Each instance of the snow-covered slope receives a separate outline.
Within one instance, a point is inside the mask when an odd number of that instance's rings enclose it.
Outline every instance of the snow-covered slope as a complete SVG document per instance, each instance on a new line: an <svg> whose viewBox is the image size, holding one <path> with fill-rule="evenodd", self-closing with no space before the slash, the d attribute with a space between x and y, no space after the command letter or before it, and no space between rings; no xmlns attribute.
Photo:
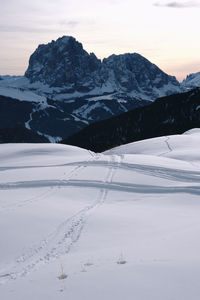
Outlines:
<svg viewBox="0 0 200 300"><path fill-rule="evenodd" d="M188 92L174 95L158 99L150 105L132 110L128 112L103 121L92 124L74 135L62 141L62 143L77 146L83 148L89 149L96 152L101 152L123 144L127 144L132 142L165 135L180 134L192 128L200 127L200 89L197 88Z"/></svg>
<svg viewBox="0 0 200 300"><path fill-rule="evenodd" d="M198 152L200 148L200 129L196 128L188 131L181 135L176 135L160 137L149 139L128 144L120 146L104 152L106 154L137 154L152 155L163 156L175 159L192 162L192 160L197 161L199 160L200 156Z"/></svg>
<svg viewBox="0 0 200 300"><path fill-rule="evenodd" d="M151 103L150 101L139 99L141 98L130 96L129 98L126 94L113 92L107 93L97 88L87 93L79 92L78 91L67 93L65 87L52 87L39 81L31 83L30 80L23 76L21 77L11 77L0 80L0 106L2 106L6 115L8 115L7 121L10 120L9 115L10 111L16 110L15 119L15 126L19 124L28 128L49 138L50 141L54 141L59 140L75 133L89 124L124 112ZM1 118L0 123L0 128L5 128L5 118ZM24 111L23 119L16 111ZM26 110L27 104L32 105L31 109ZM12 118L9 126L13 125ZM4 101L4 97L8 98Z"/></svg>
<svg viewBox="0 0 200 300"><path fill-rule="evenodd" d="M200 129L195 129L182 135L163 137L134 143L116 148L103 154L96 154L83 149L64 145L40 144L0 145L0 237L1 241L0 254L0 298L8 300L34 299L105 300L137 299L142 300L178 300L198 300L200 291L199 283L200 269L200 243L198 238L200 227L199 211L200 179Z"/></svg>
<svg viewBox="0 0 200 300"><path fill-rule="evenodd" d="M200 72L196 72L198 73L193 73L189 75L182 81L181 86L183 89L188 90L198 87L200 87Z"/></svg>

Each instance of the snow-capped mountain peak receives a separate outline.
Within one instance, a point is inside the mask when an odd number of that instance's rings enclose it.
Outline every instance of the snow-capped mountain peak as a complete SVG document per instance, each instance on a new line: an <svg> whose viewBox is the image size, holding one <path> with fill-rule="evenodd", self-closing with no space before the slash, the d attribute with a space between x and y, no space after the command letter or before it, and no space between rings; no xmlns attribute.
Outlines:
<svg viewBox="0 0 200 300"><path fill-rule="evenodd" d="M146 105L153 101L159 97L181 92L181 88L179 82L173 77L166 74L155 65L138 53L129 53L118 55L112 55L102 61L96 57L94 53L89 53L85 51L81 43L71 36L64 36L45 44L39 45L30 58L28 67L24 77L1 77L0 84L0 95L6 97L12 98L13 105L18 105L24 112L23 121L20 114L19 119L13 116L14 120L11 121L48 136L65 138L78 131L87 125L97 121L103 120L135 108ZM2 105L8 107L7 100L3 99ZM32 108L32 109L25 104L26 100ZM10 107L5 113L9 116ZM5 126L4 122L1 127Z"/></svg>
<svg viewBox="0 0 200 300"><path fill-rule="evenodd" d="M181 84L181 86L185 89L190 89L198 87L200 87L200 72L196 72L198 73L193 73L187 76L186 79L183 80Z"/></svg>
<svg viewBox="0 0 200 300"><path fill-rule="evenodd" d="M45 45L40 45L30 57L29 66L25 75L31 82L40 81L51 86L58 87L65 87L67 92L75 92L75 91L87 93L99 88L99 93L103 94L109 88L109 92L119 92L132 93L139 98L153 100L158 97L180 91L179 82L173 77L168 75L138 53L129 53L118 55L112 55L102 61L97 58L94 53L88 54L83 48L82 44L78 42L75 38L69 36L65 36Z"/></svg>
<svg viewBox="0 0 200 300"><path fill-rule="evenodd" d="M164 87L168 86L168 91L162 92L166 94L164 95L180 91L180 87L178 82L175 77L168 75L161 70L154 64L153 64L148 60L144 57L137 53L125 53L127 54L116 55L112 55L102 61L107 66L108 70L114 74L114 80L120 88L124 91L128 92L132 92L136 91L140 94L143 94L143 98L148 99L155 99L161 95L155 90L160 89L161 93Z"/></svg>
<svg viewBox="0 0 200 300"><path fill-rule="evenodd" d="M31 82L40 81L51 86L58 87L66 86L70 91L78 90L85 85L86 82L92 84L92 78L91 73L97 70L99 66L100 62L94 54L88 54L83 48L81 43L80 43L74 38L70 36L63 36L63 37L49 43L45 45L40 45L36 50L31 56L29 62L29 66L26 72L25 71L25 76L30 79Z"/></svg>

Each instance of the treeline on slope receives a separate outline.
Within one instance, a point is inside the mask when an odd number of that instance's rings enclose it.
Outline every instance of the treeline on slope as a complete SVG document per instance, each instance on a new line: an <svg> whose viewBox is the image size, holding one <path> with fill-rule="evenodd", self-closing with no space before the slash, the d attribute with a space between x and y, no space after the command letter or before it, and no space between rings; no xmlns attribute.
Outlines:
<svg viewBox="0 0 200 300"><path fill-rule="evenodd" d="M119 145L150 138L166 135L180 134L194 127L200 127L200 89L198 88L186 93L178 94L173 95L157 99L154 103L144 107L138 108L107 120L90 125L78 133L62 141L61 143L73 145L88 149L97 152L101 152Z"/></svg>
<svg viewBox="0 0 200 300"><path fill-rule="evenodd" d="M41 136L36 133L21 126L15 126L17 127L5 128L0 128L0 143L48 143L49 141L45 137Z"/></svg>

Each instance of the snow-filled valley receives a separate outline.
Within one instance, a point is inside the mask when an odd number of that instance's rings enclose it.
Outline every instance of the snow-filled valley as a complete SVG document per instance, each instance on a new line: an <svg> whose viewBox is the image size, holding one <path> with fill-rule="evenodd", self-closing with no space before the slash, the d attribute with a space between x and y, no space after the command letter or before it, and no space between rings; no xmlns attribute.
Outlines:
<svg viewBox="0 0 200 300"><path fill-rule="evenodd" d="M63 299L74 300L84 299L107 300L135 299L140 300L199 300L200 287L199 283L200 271L200 243L199 239L200 225L200 129L194 129L184 134L150 139L121 146L99 154L72 146L52 144L0 144L0 298L4 300L46 299L51 300Z"/></svg>

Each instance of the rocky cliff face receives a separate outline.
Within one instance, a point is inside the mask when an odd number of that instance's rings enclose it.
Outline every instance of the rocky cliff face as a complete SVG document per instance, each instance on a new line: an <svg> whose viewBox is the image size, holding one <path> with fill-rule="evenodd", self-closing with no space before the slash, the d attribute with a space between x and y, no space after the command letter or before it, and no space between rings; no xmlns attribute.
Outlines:
<svg viewBox="0 0 200 300"><path fill-rule="evenodd" d="M89 54L84 50L82 44L77 41L72 37L65 36L46 45L40 45L30 57L29 66L25 75L32 82L40 81L53 87L65 87L67 92L71 93L77 91L87 93L97 88L100 93L107 92L116 92L131 93L143 99L148 99L152 100L160 96L171 94L180 90L179 82L173 77L166 74L155 65L137 53L120 55L112 55L101 62L93 53Z"/></svg>
<svg viewBox="0 0 200 300"><path fill-rule="evenodd" d="M109 75L109 80L115 82L116 89L120 89L126 92L136 92L143 95L148 98L154 99L160 95L159 90L161 94L163 93L170 94L174 92L179 90L179 84L175 77L170 76L160 70L157 66L146 59L139 54L135 53L128 53L121 55L113 55L103 60L103 64L105 64L107 68ZM161 91L165 86L165 90Z"/></svg>
<svg viewBox="0 0 200 300"><path fill-rule="evenodd" d="M52 42L46 45L40 45L36 50L31 56L29 62L29 66L25 74L26 77L30 79L31 82L39 81L54 87L58 87L65 86L69 88L70 92L76 90L82 90L86 92L90 89L94 88L97 83L94 81L95 75L98 79L98 70L101 64L101 61L97 59L93 53L89 54L83 49L82 44L78 42L72 37L63 36L56 41L52 41Z"/></svg>

